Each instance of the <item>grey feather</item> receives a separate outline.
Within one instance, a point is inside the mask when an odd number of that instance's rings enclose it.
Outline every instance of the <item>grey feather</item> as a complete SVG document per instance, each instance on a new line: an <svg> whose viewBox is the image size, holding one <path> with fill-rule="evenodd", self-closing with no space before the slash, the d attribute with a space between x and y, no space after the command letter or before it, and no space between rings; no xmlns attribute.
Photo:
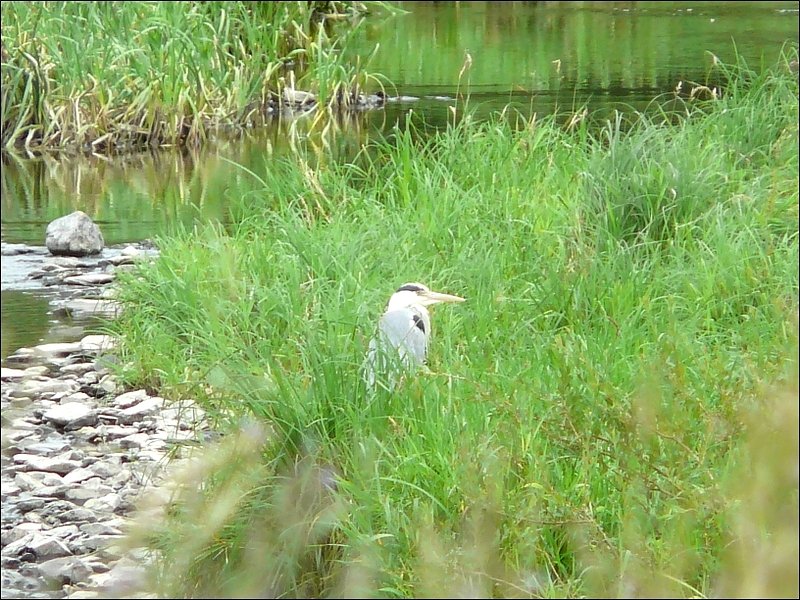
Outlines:
<svg viewBox="0 0 800 600"><path fill-rule="evenodd" d="M377 335L370 342L368 351L365 378L370 387L374 386L378 375L386 377L389 388L393 387L402 372L415 369L425 363L430 322L429 314L424 308L413 306L388 311L380 318ZM421 329L418 325L419 320L423 324Z"/></svg>

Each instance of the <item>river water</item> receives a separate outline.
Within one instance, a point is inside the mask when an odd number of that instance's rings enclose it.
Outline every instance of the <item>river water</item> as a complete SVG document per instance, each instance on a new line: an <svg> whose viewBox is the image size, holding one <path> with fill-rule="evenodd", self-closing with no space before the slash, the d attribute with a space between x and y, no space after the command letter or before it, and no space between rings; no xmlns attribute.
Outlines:
<svg viewBox="0 0 800 600"><path fill-rule="evenodd" d="M431 128L444 126L458 101L468 97L467 106L479 119L508 107L525 115L572 112L585 106L596 119L615 111L643 111L669 97L680 82L716 83L715 57L730 64L738 53L752 69L773 63L786 43L798 43L798 2L400 2L407 13L395 16L369 15L343 53L371 71L383 73L393 85L387 87L388 94L416 97L353 117L333 135L332 152L336 160L348 159L366 142L408 118ZM47 223L74 210L84 210L99 224L108 245L131 242L166 234L200 221L227 221L227 198L258 188L257 180L233 163L238 163L258 174L265 174L274 158L287 150L286 123L251 132L243 139L222 141L198 153L163 152L112 159L97 156L61 159L2 156L2 225L0 233L3 242L43 246ZM49 315L46 290L31 289L9 274L13 263L3 256L1 359L23 346L80 337L80 327Z"/></svg>

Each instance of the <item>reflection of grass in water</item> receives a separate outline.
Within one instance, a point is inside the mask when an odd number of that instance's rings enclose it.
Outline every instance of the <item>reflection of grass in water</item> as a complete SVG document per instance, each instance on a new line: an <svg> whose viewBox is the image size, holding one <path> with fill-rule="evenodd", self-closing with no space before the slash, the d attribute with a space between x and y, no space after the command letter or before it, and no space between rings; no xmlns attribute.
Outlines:
<svg viewBox="0 0 800 600"><path fill-rule="evenodd" d="M0 292L2 309L2 330L0 337L2 344L0 351L0 357L5 358L21 347L36 345L46 334L50 326L46 317L49 306L47 299L27 292L7 290Z"/></svg>
<svg viewBox="0 0 800 600"><path fill-rule="evenodd" d="M721 99L687 105L688 117L673 124L644 121L594 136L581 121L569 130L543 119L515 133L506 124L463 122L425 141L401 130L349 165L277 160L257 172L264 190L245 194L232 205L233 226L211 227L162 242L159 262L125 281L122 297L129 306L117 326L124 336L125 377L173 396L196 396L230 438L186 476L189 491L147 538L163 552L159 583L168 595L345 595L357 591L380 596L473 595L706 595L737 589L767 595L797 593L797 490L797 382L798 232L797 79L781 70L736 83ZM415 280L468 298L462 306L436 308L429 374L410 380L397 392L368 397L358 373L368 340L387 295L400 283ZM236 429L247 418L271 424L270 435L238 454ZM318 470L330 467L338 474L336 492L323 490ZM746 572L738 567L752 554L757 557Z"/></svg>

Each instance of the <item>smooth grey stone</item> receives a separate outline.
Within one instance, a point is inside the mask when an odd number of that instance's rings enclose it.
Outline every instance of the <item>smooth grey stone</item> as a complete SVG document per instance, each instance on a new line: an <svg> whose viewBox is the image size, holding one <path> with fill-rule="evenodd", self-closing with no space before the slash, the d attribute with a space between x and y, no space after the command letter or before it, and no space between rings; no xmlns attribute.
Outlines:
<svg viewBox="0 0 800 600"><path fill-rule="evenodd" d="M45 243L48 249L53 255L74 256L82 256L100 253L104 246L104 239L98 226L83 211L76 211L68 215L54 220L47 226Z"/></svg>

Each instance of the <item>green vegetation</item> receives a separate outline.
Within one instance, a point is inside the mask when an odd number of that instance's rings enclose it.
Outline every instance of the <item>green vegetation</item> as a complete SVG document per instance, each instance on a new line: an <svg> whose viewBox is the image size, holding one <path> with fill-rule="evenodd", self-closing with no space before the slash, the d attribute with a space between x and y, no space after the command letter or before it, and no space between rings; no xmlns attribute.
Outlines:
<svg viewBox="0 0 800 600"><path fill-rule="evenodd" d="M174 398L196 397L226 437L178 482L186 488L163 523L150 523L142 534L160 552L158 590L169 597L378 595L382 596L620 596L797 595L798 586L798 382L798 83L785 61L776 69L759 75L736 68L722 97L688 105L682 118L614 122L594 133L581 121L566 129L547 117L515 129L502 119L480 124L468 119L427 139L403 128L365 150L352 165L319 163L312 170L302 155L274 160L246 175L258 179L258 191L236 179L225 192L231 219L160 241L161 259L126 278L120 293L127 310L113 326L122 337L123 377ZM466 304L436 308L429 374L409 379L399 391L369 396L358 373L369 338L389 293L408 280L468 298ZM335 493L322 484L335 473Z"/></svg>
<svg viewBox="0 0 800 600"><path fill-rule="evenodd" d="M324 104L340 91L355 92L370 78L358 65L345 64L337 45L347 38L357 20L344 19L366 10L364 3L335 1L313 2L3 2L2 11L2 147L10 147L121 151L173 145L198 145L221 127L238 128L263 123L276 93L293 83L300 89L316 92ZM285 67L292 62L292 73Z"/></svg>

